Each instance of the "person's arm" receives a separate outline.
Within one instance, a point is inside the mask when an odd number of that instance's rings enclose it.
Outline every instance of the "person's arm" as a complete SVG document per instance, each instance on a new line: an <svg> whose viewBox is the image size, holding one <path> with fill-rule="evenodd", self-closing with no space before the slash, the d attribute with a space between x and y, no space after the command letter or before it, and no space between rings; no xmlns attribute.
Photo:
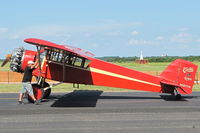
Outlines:
<svg viewBox="0 0 200 133"><path fill-rule="evenodd" d="M36 61L34 64L34 65L31 66L31 69L37 68L39 65L39 60L37 58Z"/></svg>

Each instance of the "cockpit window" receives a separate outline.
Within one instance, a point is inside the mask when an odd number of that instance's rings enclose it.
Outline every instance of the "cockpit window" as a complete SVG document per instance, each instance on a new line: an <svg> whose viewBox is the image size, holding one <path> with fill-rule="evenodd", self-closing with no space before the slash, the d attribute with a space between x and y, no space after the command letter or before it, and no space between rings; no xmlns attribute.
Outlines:
<svg viewBox="0 0 200 133"><path fill-rule="evenodd" d="M64 64L69 65L75 66L78 67L85 68L87 67L86 64L88 65L89 64L85 62L87 61L88 62L86 58L76 55L67 51L56 49L48 49L46 52L46 56L47 60L53 61L54 62L58 64L58 63L62 65Z"/></svg>

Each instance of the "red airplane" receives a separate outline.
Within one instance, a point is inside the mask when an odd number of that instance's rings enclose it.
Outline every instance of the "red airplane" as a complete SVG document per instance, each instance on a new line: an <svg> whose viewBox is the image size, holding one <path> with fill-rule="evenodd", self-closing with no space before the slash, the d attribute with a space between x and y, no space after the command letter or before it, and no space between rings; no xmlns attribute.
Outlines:
<svg viewBox="0 0 200 133"><path fill-rule="evenodd" d="M15 72L23 73L24 70L29 60L34 61L38 58L39 60L39 67L33 71L33 75L37 77L37 84L33 84L34 94L37 99L47 98L51 92L51 88L45 79L53 80L65 83L69 83L90 85L94 85L112 87L135 90L150 91L150 92L167 93L171 94L177 97L177 98L181 98L181 94L191 94L194 82L197 69L197 65L187 61L180 59L178 59L173 62L158 76L154 76L120 66L110 63L94 58L92 53L85 51L81 49L70 46L64 45L60 45L47 41L39 39L30 38L24 40L25 42L36 46L37 51L32 51L21 48L15 49L12 54L13 55L8 55L7 59L3 62L2 66L4 66L7 61L11 60L10 69Z"/></svg>

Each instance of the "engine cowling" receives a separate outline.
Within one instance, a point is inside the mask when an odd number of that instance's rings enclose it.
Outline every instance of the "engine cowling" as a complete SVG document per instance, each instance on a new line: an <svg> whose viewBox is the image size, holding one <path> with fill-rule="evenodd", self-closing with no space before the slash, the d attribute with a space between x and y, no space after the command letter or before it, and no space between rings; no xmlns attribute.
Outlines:
<svg viewBox="0 0 200 133"><path fill-rule="evenodd" d="M22 64L22 60L24 53L25 49L22 47L18 48L14 49L14 50L12 54L10 65L10 69L15 72L19 72L22 73L23 71L21 66Z"/></svg>

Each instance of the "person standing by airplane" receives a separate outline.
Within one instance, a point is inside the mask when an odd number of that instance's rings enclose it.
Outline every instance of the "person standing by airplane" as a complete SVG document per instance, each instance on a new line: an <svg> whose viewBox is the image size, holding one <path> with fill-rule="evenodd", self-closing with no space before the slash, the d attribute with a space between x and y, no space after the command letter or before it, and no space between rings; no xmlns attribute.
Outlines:
<svg viewBox="0 0 200 133"><path fill-rule="evenodd" d="M40 101L38 99L37 101L33 93L33 89L31 83L32 77L32 73L34 69L38 67L38 59L36 62L30 61L28 61L28 64L26 68L25 69L23 78L22 83L22 88L19 95L18 104L24 104L22 99L23 99L24 94L27 93L28 93L31 98L33 99L34 103L34 104L38 105Z"/></svg>

